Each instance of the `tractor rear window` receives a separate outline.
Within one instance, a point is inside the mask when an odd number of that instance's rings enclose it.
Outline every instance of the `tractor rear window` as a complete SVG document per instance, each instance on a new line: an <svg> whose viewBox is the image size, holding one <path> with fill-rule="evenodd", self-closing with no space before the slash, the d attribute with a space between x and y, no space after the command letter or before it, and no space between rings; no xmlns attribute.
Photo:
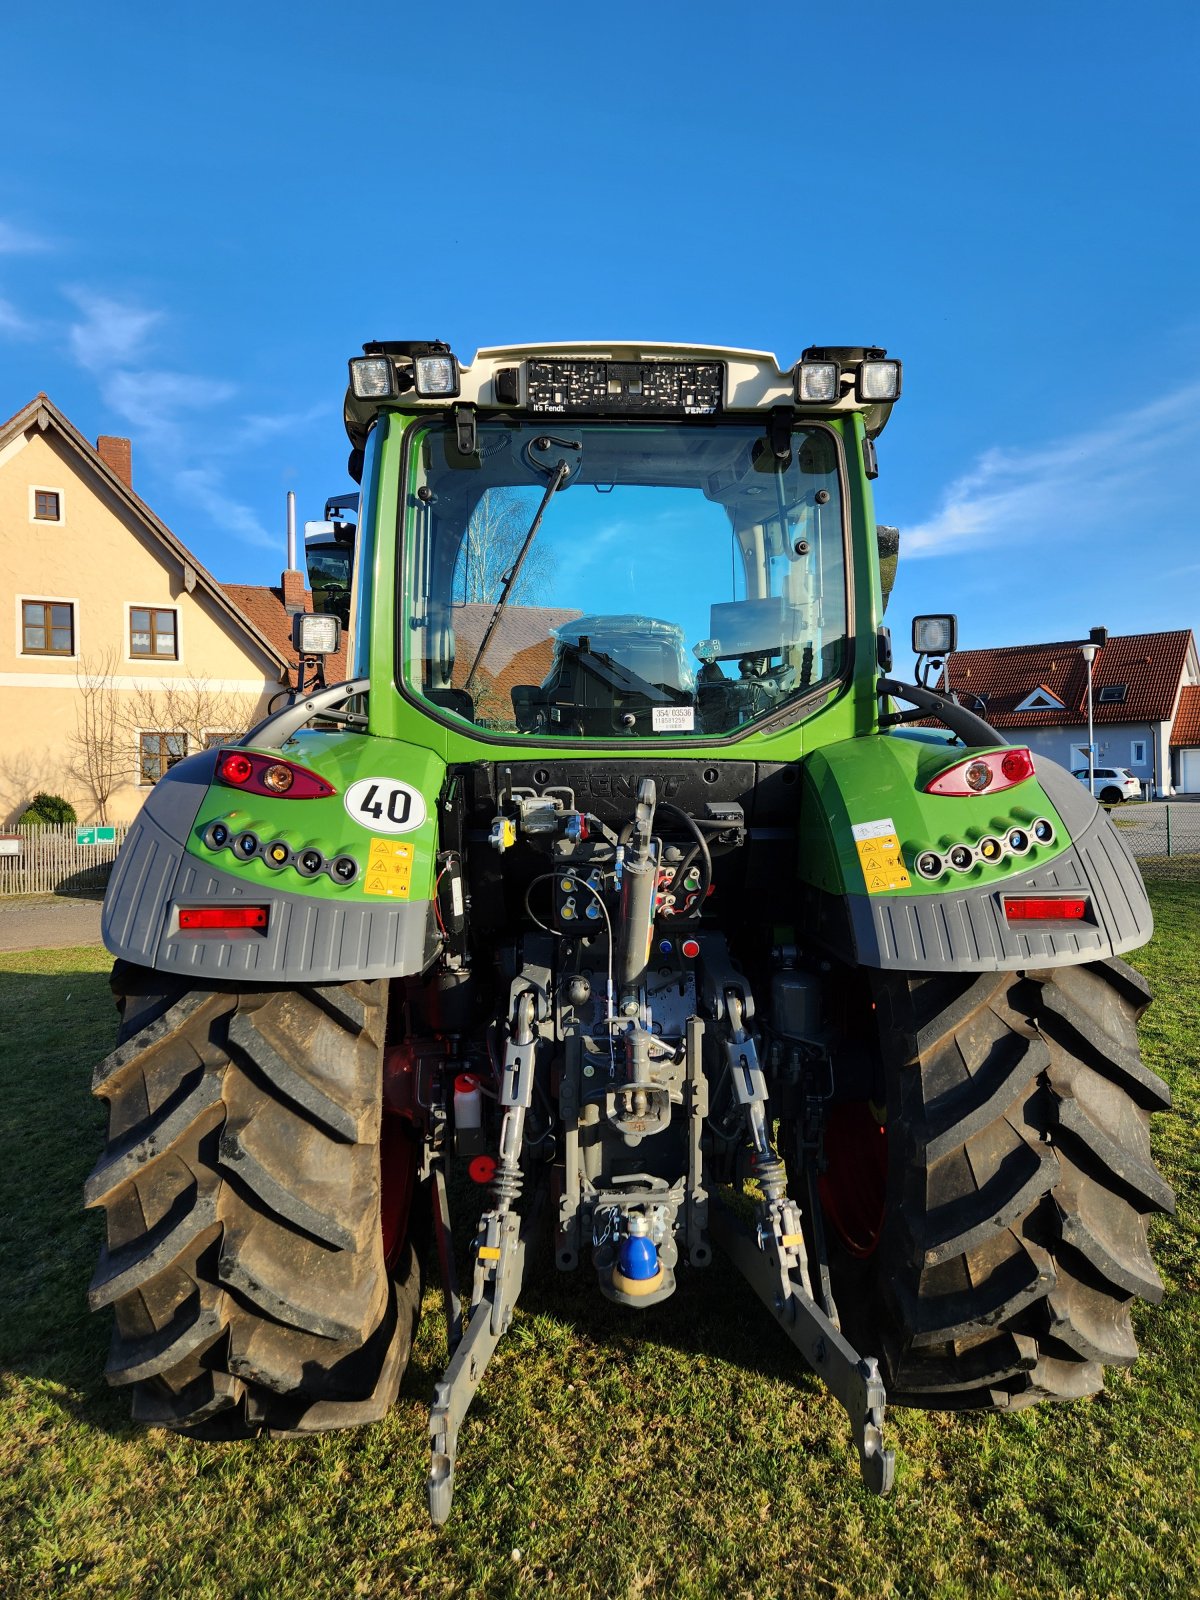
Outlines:
<svg viewBox="0 0 1200 1600"><path fill-rule="evenodd" d="M787 458L780 461L761 425L624 424L558 419L538 424L481 422L474 456L459 455L454 430L424 430L413 447L404 543L403 668L409 689L443 714L500 733L567 739L726 737L835 680L846 667L847 605L839 457L834 435L821 428L796 429Z"/></svg>

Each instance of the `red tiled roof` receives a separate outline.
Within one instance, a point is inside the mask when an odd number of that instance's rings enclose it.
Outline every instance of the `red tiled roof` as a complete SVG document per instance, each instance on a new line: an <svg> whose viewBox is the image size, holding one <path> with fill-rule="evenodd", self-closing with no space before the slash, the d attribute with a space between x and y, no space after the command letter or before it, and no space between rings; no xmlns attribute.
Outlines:
<svg viewBox="0 0 1200 1600"><path fill-rule="evenodd" d="M296 655L291 642L292 614L286 607L283 587L225 583L221 586L237 610L291 661L295 663ZM345 634L337 654L325 658L325 682L332 684L344 681L347 675ZM290 574L294 581L288 585L288 599L295 595L297 604L302 602L304 612L312 611L312 592L303 587L300 573Z"/></svg>
<svg viewBox="0 0 1200 1600"><path fill-rule="evenodd" d="M1171 732L1170 743L1172 747L1195 748L1200 746L1200 685L1184 687L1181 692L1179 705Z"/></svg>
<svg viewBox="0 0 1200 1600"><path fill-rule="evenodd" d="M947 660L948 686L963 696L985 697L985 717L993 726L1026 728L1087 724L1087 668L1077 640L957 652ZM1168 721L1172 716L1191 641L1190 629L1169 632L1111 637L1095 656L1093 671L1093 715L1096 724L1136 721ZM1064 709L1017 712L1017 706L1040 687L1061 701ZM1126 684L1126 696L1120 703L1100 703L1100 692L1105 686Z"/></svg>

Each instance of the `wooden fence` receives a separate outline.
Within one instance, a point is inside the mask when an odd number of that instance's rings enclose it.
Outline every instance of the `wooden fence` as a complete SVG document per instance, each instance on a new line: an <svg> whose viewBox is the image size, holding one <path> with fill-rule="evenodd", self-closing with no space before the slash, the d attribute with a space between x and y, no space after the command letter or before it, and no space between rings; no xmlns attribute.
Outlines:
<svg viewBox="0 0 1200 1600"><path fill-rule="evenodd" d="M128 830L127 826L105 827L67 825L17 826L0 832L0 896L41 893L96 895L104 891L116 853Z"/></svg>

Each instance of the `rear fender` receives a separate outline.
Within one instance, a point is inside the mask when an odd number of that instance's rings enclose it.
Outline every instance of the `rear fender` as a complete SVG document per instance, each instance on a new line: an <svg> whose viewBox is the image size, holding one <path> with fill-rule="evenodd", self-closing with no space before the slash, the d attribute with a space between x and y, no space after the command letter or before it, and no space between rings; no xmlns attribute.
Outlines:
<svg viewBox="0 0 1200 1600"><path fill-rule="evenodd" d="M935 729L874 734L822 747L802 761L800 840L802 922L810 937L855 965L909 971L998 971L1081 963L1119 954L1146 943L1154 927L1137 865L1104 811L1064 769L1042 757L1035 758L1035 775L1007 788L961 797L930 795L925 787L940 772L974 754ZM1008 896L1037 894L1083 896L1087 905L1082 922L1011 923L1004 910ZM916 870L919 857L931 851L946 859L955 845L966 845L974 855L969 869L924 877ZM988 837L1001 841L1002 855L994 865L980 858L977 848ZM1039 819L1049 822L1053 838L1040 844L1031 831ZM1029 848L1019 853L1007 843L1014 828L1028 836Z"/></svg>

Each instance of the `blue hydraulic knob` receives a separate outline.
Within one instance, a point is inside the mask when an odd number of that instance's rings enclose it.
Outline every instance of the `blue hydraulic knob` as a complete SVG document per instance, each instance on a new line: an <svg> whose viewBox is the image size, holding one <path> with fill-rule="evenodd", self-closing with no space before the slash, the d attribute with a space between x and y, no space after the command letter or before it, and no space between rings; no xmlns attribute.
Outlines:
<svg viewBox="0 0 1200 1600"><path fill-rule="evenodd" d="M660 1271L657 1248L649 1237L649 1225L644 1217L636 1213L629 1216L627 1225L628 1232L621 1242L618 1254L618 1271L626 1279L638 1281L654 1278Z"/></svg>

